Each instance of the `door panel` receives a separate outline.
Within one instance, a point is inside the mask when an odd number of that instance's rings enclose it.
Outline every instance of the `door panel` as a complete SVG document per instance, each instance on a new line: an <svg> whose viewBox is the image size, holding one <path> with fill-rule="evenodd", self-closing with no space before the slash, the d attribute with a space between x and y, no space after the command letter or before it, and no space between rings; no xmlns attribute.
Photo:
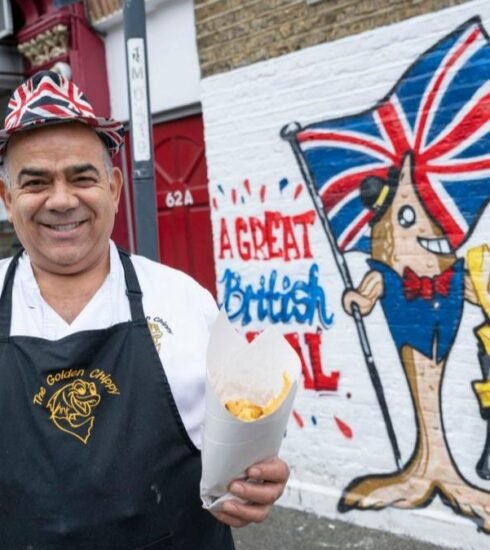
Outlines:
<svg viewBox="0 0 490 550"><path fill-rule="evenodd" d="M202 119L200 115L154 125L154 145L160 248L160 258L163 263L187 272L215 295L216 291L207 174Z"/></svg>

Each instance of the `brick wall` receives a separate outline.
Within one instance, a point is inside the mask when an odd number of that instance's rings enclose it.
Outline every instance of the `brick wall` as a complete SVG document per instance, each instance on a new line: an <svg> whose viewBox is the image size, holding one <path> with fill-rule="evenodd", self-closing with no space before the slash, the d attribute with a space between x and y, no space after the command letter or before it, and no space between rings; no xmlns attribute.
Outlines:
<svg viewBox="0 0 490 550"><path fill-rule="evenodd" d="M118 11L122 10L122 0L86 0L85 4L88 20L93 24L112 15Z"/></svg>
<svg viewBox="0 0 490 550"><path fill-rule="evenodd" d="M391 24L422 14L463 3L468 0L320 0L311 4L305 0L194 0L197 38L202 75L207 76L223 72L315 45Z"/></svg>

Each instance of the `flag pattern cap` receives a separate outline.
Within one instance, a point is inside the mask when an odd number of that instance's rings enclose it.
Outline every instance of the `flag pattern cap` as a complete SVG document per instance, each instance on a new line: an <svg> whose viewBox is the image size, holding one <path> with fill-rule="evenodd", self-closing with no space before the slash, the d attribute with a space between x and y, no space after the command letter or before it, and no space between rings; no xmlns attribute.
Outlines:
<svg viewBox="0 0 490 550"><path fill-rule="evenodd" d="M124 129L122 123L112 119L95 116L92 106L75 83L52 71L41 71L20 85L13 93L8 104L4 125L4 129L0 131L0 162L2 162L8 140L14 133L47 125L74 122L81 122L93 128L104 142L111 156L115 155L119 150L124 140Z"/></svg>
<svg viewBox="0 0 490 550"><path fill-rule="evenodd" d="M419 197L430 216L440 225L455 250L469 237L490 196L490 42L479 18L472 18L420 56L407 70L387 95L374 107L359 114L317 122L304 127L294 136L320 198L340 251L370 251L370 226L375 213L364 205L360 193L362 181L369 176L386 179L391 166L400 169L406 154L411 154L414 182Z"/></svg>

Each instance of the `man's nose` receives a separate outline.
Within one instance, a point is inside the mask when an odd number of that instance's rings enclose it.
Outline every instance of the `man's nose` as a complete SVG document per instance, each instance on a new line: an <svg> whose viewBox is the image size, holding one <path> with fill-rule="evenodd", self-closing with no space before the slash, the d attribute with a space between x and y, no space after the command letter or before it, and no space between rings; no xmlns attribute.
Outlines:
<svg viewBox="0 0 490 550"><path fill-rule="evenodd" d="M64 212L76 208L79 204L79 200L76 194L67 182L59 180L54 183L50 190L49 196L45 203L46 208L53 210Z"/></svg>

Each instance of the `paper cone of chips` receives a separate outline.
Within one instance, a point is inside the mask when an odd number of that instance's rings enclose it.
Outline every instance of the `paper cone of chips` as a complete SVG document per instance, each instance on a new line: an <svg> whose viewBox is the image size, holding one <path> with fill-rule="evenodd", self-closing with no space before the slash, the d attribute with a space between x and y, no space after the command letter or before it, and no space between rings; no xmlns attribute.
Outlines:
<svg viewBox="0 0 490 550"><path fill-rule="evenodd" d="M291 412L301 370L299 356L275 327L269 327L250 343L233 328L222 309L211 333L207 356L206 409L202 445L202 475L200 489L203 507L212 511L219 511L224 501L234 497L228 493L227 488L232 480L244 478L248 467L257 462L277 455L284 436L288 420Z"/></svg>

